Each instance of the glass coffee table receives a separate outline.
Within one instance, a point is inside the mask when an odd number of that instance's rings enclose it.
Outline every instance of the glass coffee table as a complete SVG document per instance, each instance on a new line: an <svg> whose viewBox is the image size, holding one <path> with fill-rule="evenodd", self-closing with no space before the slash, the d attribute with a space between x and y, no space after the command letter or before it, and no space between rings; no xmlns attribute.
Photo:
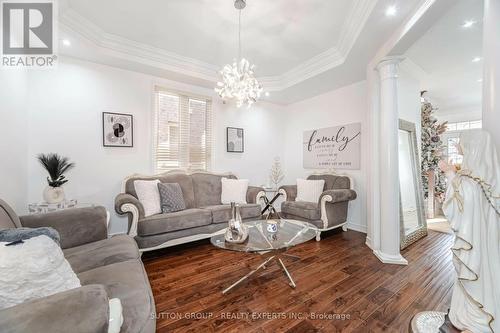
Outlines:
<svg viewBox="0 0 500 333"><path fill-rule="evenodd" d="M295 220L285 219L279 220L257 220L244 223L249 229L249 235L246 241L240 244L226 242L224 237L225 229L212 236L210 240L213 245L222 249L234 251L263 254L270 255L259 266L225 289L221 292L225 294L261 269L265 268L268 263L274 260L283 270L290 282L289 285L293 288L297 287L282 260L283 256L299 258L285 253L287 250L292 247L310 240L316 236L317 228L313 225L309 223ZM277 223L277 231L273 232L268 231L267 225L271 222Z"/></svg>

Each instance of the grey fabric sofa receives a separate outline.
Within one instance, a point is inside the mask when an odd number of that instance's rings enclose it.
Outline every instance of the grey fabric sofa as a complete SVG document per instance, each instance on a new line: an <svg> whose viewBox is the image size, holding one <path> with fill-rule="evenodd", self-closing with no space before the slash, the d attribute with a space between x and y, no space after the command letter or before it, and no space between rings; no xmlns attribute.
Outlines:
<svg viewBox="0 0 500 333"><path fill-rule="evenodd" d="M188 173L184 171L173 171L153 176L135 175L129 177L124 180L121 193L115 198L115 208L118 214L128 214L129 222L129 235L135 238L141 251L153 250L188 242L210 237L214 233L220 231L226 227L231 215L230 205L221 205L221 198L222 187L221 178L237 179L233 174L218 174L206 172L198 172ZM163 183L178 183L182 190L186 208L182 211L145 217L143 207L137 198L134 185L135 180L154 180L156 179ZM263 189L259 187L249 186L246 197L247 204L241 205L241 213L243 220L252 220L261 218L261 207L259 203L265 193Z"/></svg>
<svg viewBox="0 0 500 333"><path fill-rule="evenodd" d="M144 269L136 243L131 237L124 235L107 238L107 213L103 207L80 208L45 214L18 217L4 201L0 200L0 230L21 227L51 227L57 230L60 234L63 253L80 280L82 287L27 302L8 308L0 310L0 329L2 333L79 332L108 333L109 313L108 299L119 298L122 304L124 321L120 332L141 333L154 333L156 324L154 300L148 278Z"/></svg>
<svg viewBox="0 0 500 333"><path fill-rule="evenodd" d="M349 201L356 199L357 195L355 191L351 189L352 183L349 177L330 174L319 174L315 175L311 175L306 179L315 180L323 179L325 181L324 190L317 203L295 201L297 194L297 185L287 185L279 187L279 191L284 197L284 201L281 206L281 217L286 218L295 219L309 222L315 225L318 229L316 240L319 241L322 233L320 232L342 227L345 232L347 229L347 221L348 205Z"/></svg>

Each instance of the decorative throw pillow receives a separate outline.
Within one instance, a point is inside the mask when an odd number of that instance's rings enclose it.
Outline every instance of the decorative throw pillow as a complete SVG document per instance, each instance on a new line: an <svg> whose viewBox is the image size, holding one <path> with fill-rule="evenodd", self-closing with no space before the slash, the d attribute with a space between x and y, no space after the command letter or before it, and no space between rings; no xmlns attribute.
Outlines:
<svg viewBox="0 0 500 333"><path fill-rule="evenodd" d="M60 236L58 232L54 229L50 227L40 227L38 228L14 228L10 229L0 230L0 242L7 242L5 243L15 242L21 240L25 240L36 237L42 235L46 235L59 245L60 245Z"/></svg>
<svg viewBox="0 0 500 333"><path fill-rule="evenodd" d="M243 204L247 204L246 197L249 181L248 179L235 179L221 178L222 187L221 198L221 204L229 204L232 202Z"/></svg>
<svg viewBox="0 0 500 333"><path fill-rule="evenodd" d="M311 202L318 203L320 197L323 192L325 181L323 180L313 180L297 179L297 192L296 201Z"/></svg>
<svg viewBox="0 0 500 333"><path fill-rule="evenodd" d="M25 240L20 243L13 245L7 245L7 242L0 242L0 309L10 307L31 300L48 296L71 289L81 287L80 281L65 258L61 249L52 239L44 235L42 235Z"/></svg>
<svg viewBox="0 0 500 333"><path fill-rule="evenodd" d="M145 217L161 213L160 198L159 192L158 188L159 180L135 180L134 185L137 197L144 209Z"/></svg>
<svg viewBox="0 0 500 333"><path fill-rule="evenodd" d="M160 196L160 201L162 213L168 213L180 211L186 209L182 191L181 186L177 183L159 183L157 184Z"/></svg>

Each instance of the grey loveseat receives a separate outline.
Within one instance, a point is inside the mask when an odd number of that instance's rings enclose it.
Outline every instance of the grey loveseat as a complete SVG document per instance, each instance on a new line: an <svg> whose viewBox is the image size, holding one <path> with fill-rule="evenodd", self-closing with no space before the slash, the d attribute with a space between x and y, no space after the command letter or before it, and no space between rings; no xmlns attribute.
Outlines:
<svg viewBox="0 0 500 333"><path fill-rule="evenodd" d="M284 197L284 201L281 206L281 217L286 218L301 220L309 222L315 225L318 229L316 240L319 241L321 232L341 227L346 231L347 229L347 223L348 205L349 201L356 199L357 195L355 191L351 189L352 183L349 177L330 174L318 174L311 175L306 179L313 180L318 180L322 179L325 181L324 190L317 202L305 202L295 201L297 194L297 185L287 185L279 187L279 191Z"/></svg>
<svg viewBox="0 0 500 333"><path fill-rule="evenodd" d="M45 214L18 217L4 201L0 200L0 230L21 227L52 227L59 232L64 255L79 278L82 287L73 289L0 310L0 329L2 333L79 332L108 333L109 313L108 299L119 298L122 304L124 321L120 333L155 333L155 307L150 285L139 254L135 241L127 235L119 235L107 239L107 211L102 207L93 207L67 210Z"/></svg>
<svg viewBox="0 0 500 333"><path fill-rule="evenodd" d="M233 174L218 174L200 171L189 173L182 171L172 171L154 176L133 175L124 180L122 189L123 193L119 194L115 200L115 208L118 214L128 214L129 220L129 235L135 238L141 251L153 250L188 242L210 237L214 233L226 228L231 215L230 205L221 205L221 194L222 190L221 177L236 179ZM178 212L156 215L145 217L143 207L137 198L134 185L135 180L154 180L157 179L164 183L178 183L182 190L184 200L186 205L186 209ZM261 218L260 199L266 194L262 188L249 186L246 197L247 204L241 205L241 213L243 221Z"/></svg>

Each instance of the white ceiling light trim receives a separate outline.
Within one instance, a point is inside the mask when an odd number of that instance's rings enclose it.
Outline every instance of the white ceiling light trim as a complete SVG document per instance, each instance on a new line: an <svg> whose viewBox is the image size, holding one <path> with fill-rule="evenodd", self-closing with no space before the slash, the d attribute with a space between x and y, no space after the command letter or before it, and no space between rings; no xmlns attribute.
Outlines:
<svg viewBox="0 0 500 333"><path fill-rule="evenodd" d="M217 79L217 73L219 66L176 54L165 50L131 40L106 32L71 8L64 8L59 16L60 28L81 36L107 52L112 51L114 56L127 60L164 69L184 75L212 82ZM353 0L353 5L343 25L337 45L325 51L280 75L258 78L265 86L267 91L281 91L343 64L347 56L354 45L374 8L379 0Z"/></svg>
<svg viewBox="0 0 500 333"><path fill-rule="evenodd" d="M386 10L385 15L388 16L395 16L397 13L397 9L395 5L393 5L389 6Z"/></svg>
<svg viewBox="0 0 500 333"><path fill-rule="evenodd" d="M469 28L473 26L476 22L473 20L466 20L462 25L463 28Z"/></svg>

